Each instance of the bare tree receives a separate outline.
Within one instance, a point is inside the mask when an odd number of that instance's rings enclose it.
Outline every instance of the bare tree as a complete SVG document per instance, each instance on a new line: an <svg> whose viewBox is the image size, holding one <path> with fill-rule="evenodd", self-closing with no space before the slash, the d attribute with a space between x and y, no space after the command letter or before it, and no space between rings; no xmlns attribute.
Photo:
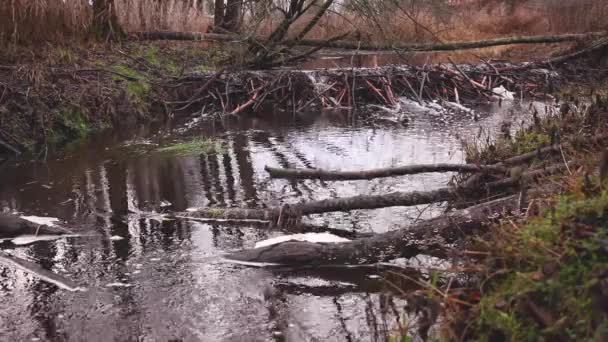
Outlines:
<svg viewBox="0 0 608 342"><path fill-rule="evenodd" d="M227 0L226 4L224 0L215 0L214 5L214 27L220 30L234 32L238 32L242 19L243 0Z"/></svg>

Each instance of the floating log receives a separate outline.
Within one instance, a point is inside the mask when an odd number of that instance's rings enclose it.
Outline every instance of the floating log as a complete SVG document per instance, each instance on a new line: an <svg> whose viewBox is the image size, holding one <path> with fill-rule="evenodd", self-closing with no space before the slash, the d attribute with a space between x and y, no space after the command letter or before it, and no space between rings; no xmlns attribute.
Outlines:
<svg viewBox="0 0 608 342"><path fill-rule="evenodd" d="M358 171L334 171L319 169L297 169L265 167L265 170L274 178L303 179L336 180L357 180L399 176L422 173L441 172L464 172L468 173L485 172L505 172L506 168L499 166L492 166L469 164L422 164L420 165L410 165L398 167L377 169Z"/></svg>
<svg viewBox="0 0 608 342"><path fill-rule="evenodd" d="M518 195L504 198L481 204L414 224L405 228L343 243L330 243L326 244L295 241L290 241L266 247L244 250L229 254L225 258L243 262L252 262L299 266L315 266L349 264L354 265L375 263L401 257L413 257L420 254L431 254L443 249L447 245L481 227L483 222L487 222L488 218L501 213L513 211L518 208Z"/></svg>

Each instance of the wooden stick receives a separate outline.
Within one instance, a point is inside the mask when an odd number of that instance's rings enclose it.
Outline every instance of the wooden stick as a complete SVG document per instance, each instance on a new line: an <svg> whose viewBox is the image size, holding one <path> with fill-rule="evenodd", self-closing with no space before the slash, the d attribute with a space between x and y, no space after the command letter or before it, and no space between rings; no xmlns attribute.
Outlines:
<svg viewBox="0 0 608 342"><path fill-rule="evenodd" d="M355 180L380 178L416 174L420 173L441 172L506 172L507 168L500 166L490 166L470 164L423 164L419 165L410 165L398 167L377 169L358 171L334 171L319 169L294 169L274 168L266 165L265 170L274 178L303 179L338 180Z"/></svg>

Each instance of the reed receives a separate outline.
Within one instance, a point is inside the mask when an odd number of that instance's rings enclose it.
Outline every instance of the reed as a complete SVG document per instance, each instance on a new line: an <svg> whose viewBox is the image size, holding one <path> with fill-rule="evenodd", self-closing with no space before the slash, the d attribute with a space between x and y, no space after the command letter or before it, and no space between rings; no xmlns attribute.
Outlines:
<svg viewBox="0 0 608 342"><path fill-rule="evenodd" d="M443 0L416 2L409 0L387 0L371 3L367 0L352 0L350 5L338 5L308 34L308 38L328 38L349 31L358 32L362 40L370 42L422 41L478 39L517 34L541 34L599 30L608 28L604 19L608 14L608 2L586 0L567 2L552 0L528 0L514 5L508 0L463 1ZM26 43L88 37L93 14L90 0L1 0L0 5L0 42ZM152 30L191 31L206 32L212 23L207 0L114 0L119 22L125 32ZM280 22L281 14L277 12L255 10L247 9L244 30L262 35L267 34ZM300 18L291 28L294 32L303 27L312 14Z"/></svg>

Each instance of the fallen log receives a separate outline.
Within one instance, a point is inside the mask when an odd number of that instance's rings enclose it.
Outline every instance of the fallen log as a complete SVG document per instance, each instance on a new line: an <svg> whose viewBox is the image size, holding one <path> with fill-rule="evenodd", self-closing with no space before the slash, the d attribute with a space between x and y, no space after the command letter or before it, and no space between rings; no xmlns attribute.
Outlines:
<svg viewBox="0 0 608 342"><path fill-rule="evenodd" d="M514 211L518 208L518 195L504 198L481 204L424 221L405 228L343 243L316 243L297 241L289 241L265 247L244 250L226 255L225 258L241 262L249 262L299 266L314 266L344 264L354 265L375 263L401 257L413 257L420 254L429 254L445 248L449 244L464 236L470 235L473 230L480 228L489 217L493 217L497 214Z"/></svg>
<svg viewBox="0 0 608 342"><path fill-rule="evenodd" d="M282 206L264 209L216 208L202 208L179 214L179 216L192 217L207 217L217 219L240 220L265 220L276 226L291 225L298 225L301 216L322 213L402 206L413 206L455 200L462 197L469 199L477 199L493 192L504 191L515 187L519 188L525 179L529 185L534 180L543 176L560 172L566 168L566 164L559 164L545 168L526 172L516 177L512 177L472 188L454 187L446 187L428 191L397 192L381 195L364 195L342 198L334 198L295 204L286 204Z"/></svg>
<svg viewBox="0 0 608 342"><path fill-rule="evenodd" d="M443 43L397 44L363 44L359 42L351 41L338 41L328 42L327 40L309 39L301 39L285 40L281 42L282 45L291 46L295 44L302 46L314 46L324 45L325 47L332 48L357 50L370 50L374 51L385 50L389 50L414 51L418 52L429 51L448 51L480 48L498 46L502 45L556 43L579 41L587 39L598 38L606 36L608 32L602 31L600 32L578 33L573 34L528 36L500 38L474 41L466 41ZM182 40L205 41L219 41L250 42L250 38L236 35L212 33L190 32L160 31L148 31L144 32L136 32L131 35L137 39L154 40ZM260 44L266 43L261 40Z"/></svg>
<svg viewBox="0 0 608 342"><path fill-rule="evenodd" d="M507 168L499 166L490 166L470 164L422 164L420 165L410 165L398 167L377 169L358 171L334 171L319 169L296 169L274 168L266 165L265 170L274 178L303 179L336 180L356 180L389 177L407 175L422 173L441 172L465 172L469 173L482 172L505 172Z"/></svg>
<svg viewBox="0 0 608 342"><path fill-rule="evenodd" d="M545 158L551 155L558 154L562 151L563 145L561 144L556 144L548 146L530 152L511 157L499 163L493 164L493 166L500 167L521 165L529 162L535 159L540 159ZM468 178L461 186L465 188L473 188L477 186L481 183L483 174L477 173ZM585 142L595 144L600 144L608 140L608 135L597 135L585 140Z"/></svg>

